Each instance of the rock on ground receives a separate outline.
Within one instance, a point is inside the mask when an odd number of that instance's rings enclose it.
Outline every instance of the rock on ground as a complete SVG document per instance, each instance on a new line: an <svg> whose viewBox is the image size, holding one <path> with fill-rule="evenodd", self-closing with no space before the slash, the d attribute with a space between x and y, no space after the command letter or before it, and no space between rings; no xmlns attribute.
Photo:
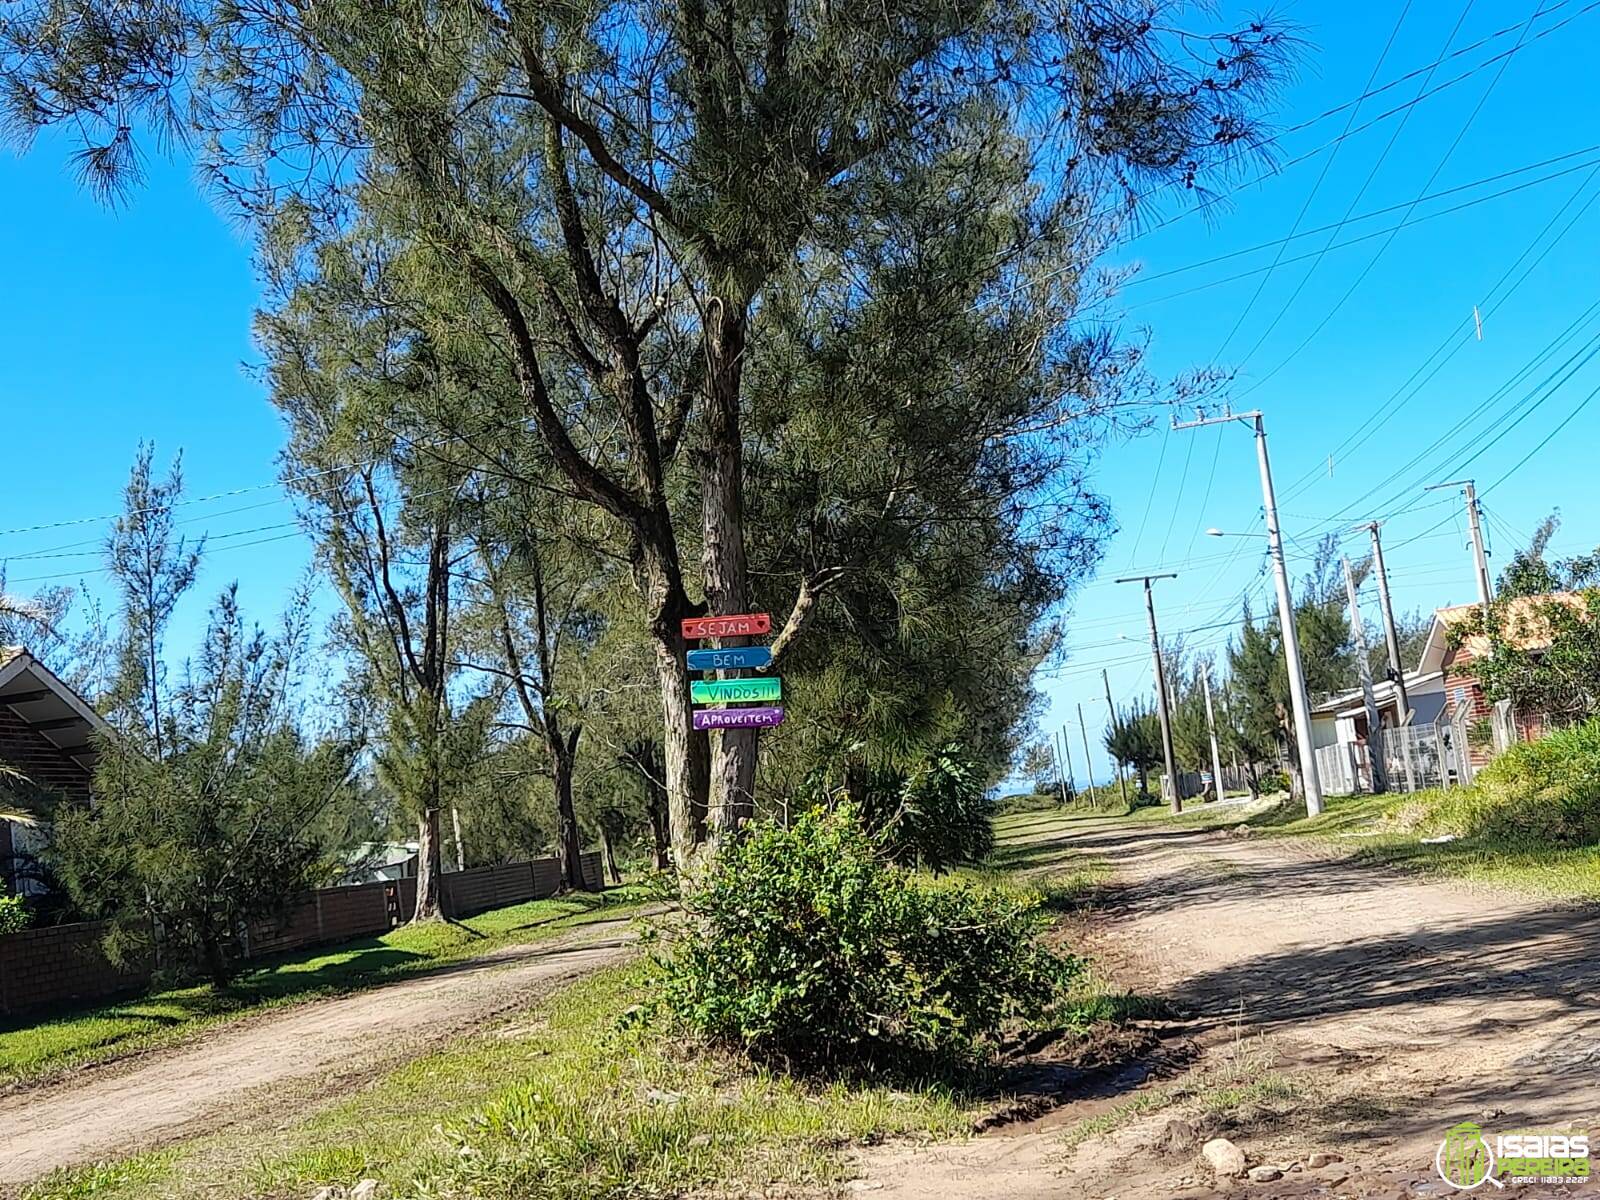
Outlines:
<svg viewBox="0 0 1600 1200"><path fill-rule="evenodd" d="M1246 1161L1243 1152L1232 1142L1224 1138L1215 1138L1205 1143L1201 1151L1202 1157L1217 1175L1223 1177L1238 1177L1246 1172Z"/></svg>

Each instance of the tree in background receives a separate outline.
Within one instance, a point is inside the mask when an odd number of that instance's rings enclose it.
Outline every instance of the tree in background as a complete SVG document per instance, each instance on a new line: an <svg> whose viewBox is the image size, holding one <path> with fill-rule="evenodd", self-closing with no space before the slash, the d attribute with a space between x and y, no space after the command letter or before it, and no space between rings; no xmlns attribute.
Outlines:
<svg viewBox="0 0 1600 1200"><path fill-rule="evenodd" d="M1253 761L1271 760L1282 752L1288 764L1294 796L1303 796L1302 770L1293 733L1290 684L1283 651L1282 631L1276 613L1258 624L1247 601L1243 609L1243 630L1228 649L1230 705L1234 720L1233 730L1244 753ZM1350 628L1346 593L1336 539L1331 536L1319 544L1310 572L1302 579L1295 602L1295 619L1310 702L1353 686L1356 680L1353 636ZM1364 562L1354 569L1358 583L1370 565Z"/></svg>
<svg viewBox="0 0 1600 1200"><path fill-rule="evenodd" d="M1044 795L1058 794L1060 786L1055 753L1049 742L1041 739L1028 744L1024 752L1021 763L1021 771L1030 781L1035 794Z"/></svg>
<svg viewBox="0 0 1600 1200"><path fill-rule="evenodd" d="M1140 796L1150 796L1147 778L1150 770L1162 771L1164 763L1159 724L1159 716L1154 707L1141 700L1137 699L1118 709L1114 720L1104 734L1103 743L1107 751L1119 766L1137 771Z"/></svg>
<svg viewBox="0 0 1600 1200"><path fill-rule="evenodd" d="M123 496L123 514L115 520L106 543L107 562L120 596L120 631L117 641L117 672L111 695L104 698L112 719L124 736L133 738L158 761L163 758L173 739L163 707L166 681L164 637L176 606L195 581L204 550L204 539L192 544L176 530L175 506L182 492L181 455L175 457L164 480L156 480L153 470L154 445L140 444Z"/></svg>
<svg viewBox="0 0 1600 1200"><path fill-rule="evenodd" d="M1549 562L1546 557L1546 551L1560 524L1559 512L1553 512L1541 520L1527 546L1517 551L1501 574L1496 589L1496 599L1507 600L1523 596L1547 595L1569 586L1559 565Z"/></svg>
<svg viewBox="0 0 1600 1200"><path fill-rule="evenodd" d="M1161 186L1203 187L1208 173L1241 165L1258 138L1253 114L1279 78L1290 42L1272 22L1197 34L1167 4L910 3L816 6L746 2L619 5L560 13L522 4L183 3L131 6L111 0L41 0L0 26L7 115L22 132L70 122L85 139L78 162L90 187L115 195L138 178L137 124L192 126L209 174L249 215L303 228L294 257L309 278L320 270L314 246L343 238L361 215L382 208L389 226L363 248L368 263L400 245L424 251L426 292L449 294L442 325L452 327L466 291L493 317L516 378L514 425L534 430L575 496L610 516L627 548L657 677L670 825L680 864L694 852L697 808L733 825L753 809L757 734L739 730L707 745L691 735L680 619L701 610L734 612L758 603L781 614L776 656L816 649L827 599L836 625L897 654L912 690L918 754L945 743L968 690L958 678L924 690L914 668L925 594L953 609L965 602L949 568L977 564L994 591L1026 593L1082 569L1104 533L1104 512L1081 487L1090 449L1123 408L1149 398L1137 353L1080 313L1095 297L1086 272L1114 226ZM961 741L983 762L1008 735L1005 668ZM827 698L875 736L905 715L862 721L889 691L870 693L838 672ZM1057 567L1039 579L1035 564L1059 542ZM856 384L834 409L825 403L840 381ZM881 558L880 534L902 545L898 557Z"/></svg>
<svg viewBox="0 0 1600 1200"><path fill-rule="evenodd" d="M241 956L240 934L250 921L279 911L304 891L334 881L344 864L337 851L314 836L320 816L353 798L349 783L356 747L349 739L308 740L297 725L294 648L289 641L246 628L231 587L216 600L198 657L186 663L181 683L150 707L164 726L160 757L150 754L140 739L117 733L100 739L93 807L67 807L56 814L51 856L53 867L84 914L112 922L106 949L118 962L150 953L153 934L166 961L200 971L219 989L228 986Z"/></svg>

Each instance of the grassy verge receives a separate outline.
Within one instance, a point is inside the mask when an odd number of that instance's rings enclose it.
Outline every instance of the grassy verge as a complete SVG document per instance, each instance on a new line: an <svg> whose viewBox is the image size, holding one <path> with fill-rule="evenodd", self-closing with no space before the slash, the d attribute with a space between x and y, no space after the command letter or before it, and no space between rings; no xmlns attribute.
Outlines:
<svg viewBox="0 0 1600 1200"><path fill-rule="evenodd" d="M31 1186L24 1200L303 1200L322 1188L375 1178L395 1200L635 1200L679 1194L773 1195L838 1186L852 1174L847 1149L897 1136L956 1138L1005 1101L995 1072L978 1071L955 1087L948 1081L806 1080L763 1069L633 1018L651 990L646 967L637 964L604 970L557 991L528 1008L333 1100L321 1100L314 1080L282 1092L238 1126L127 1160L59 1172ZM1058 845L1025 851L1021 827L1009 831L998 862L969 876L982 881L1042 890L1050 901L1078 903L1103 883L1105 867ZM1158 1003L1117 991L1092 975L1085 975L1060 1018L1062 1027L1088 1039L1108 1025L1163 1012Z"/></svg>
<svg viewBox="0 0 1600 1200"><path fill-rule="evenodd" d="M970 1128L977 1103L936 1085L914 1088L838 1083L817 1086L753 1069L719 1055L695 1051L664 1035L619 1021L644 995L641 968L612 968L563 989L516 1017L383 1077L354 1096L286 1125L226 1132L113 1165L57 1173L25 1192L27 1200L188 1200L201 1197L302 1198L322 1187L373 1177L385 1184L384 1196L469 1196L486 1200L582 1200L670 1195L714 1185L760 1190L839 1182L848 1172L838 1148L900 1134L955 1135Z"/></svg>
<svg viewBox="0 0 1600 1200"><path fill-rule="evenodd" d="M525 903L483 913L461 922L400 928L386 935L288 956L264 964L241 975L228 993L218 993L209 985L172 989L47 1020L31 1018L0 1025L0 1088L48 1080L71 1070L185 1040L215 1025L272 1007L373 987L506 946L548 937L593 921L621 916L638 908L645 898L637 889L621 888L596 896L582 894Z"/></svg>
<svg viewBox="0 0 1600 1200"><path fill-rule="evenodd" d="M1129 820L1181 827L1246 827L1254 834L1293 839L1311 839L1338 848L1359 859L1449 878L1569 900L1600 900L1600 846L1560 847L1537 841L1468 833L1448 841L1424 841L1425 836L1448 836L1452 827L1463 827L1475 794L1469 789L1433 790L1404 795L1329 797L1322 815L1309 819L1297 803L1281 798L1250 803L1196 806L1175 817L1166 808L1139 809Z"/></svg>

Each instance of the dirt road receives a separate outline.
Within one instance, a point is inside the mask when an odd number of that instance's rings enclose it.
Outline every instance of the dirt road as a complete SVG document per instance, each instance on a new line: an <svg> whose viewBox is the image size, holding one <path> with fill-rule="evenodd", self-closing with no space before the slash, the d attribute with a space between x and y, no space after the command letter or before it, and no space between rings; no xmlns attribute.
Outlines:
<svg viewBox="0 0 1600 1200"><path fill-rule="evenodd" d="M1063 1114L1008 1137L987 1137L949 1148L893 1148L868 1157L863 1187L885 1200L972 1198L1255 1196L1439 1196L1453 1193L1433 1171L1434 1153L1449 1126L1470 1118L1491 1133L1543 1128L1600 1133L1600 913L1369 868L1299 844L1106 820L1070 821L1069 844L1114 866L1118 887L1088 932L1088 949L1120 982L1176 1000L1189 1017L1181 1031L1203 1050L1190 1074L1228 1081L1244 1092L1259 1079L1283 1080L1283 1093L1242 1104L1221 1129L1257 1163L1288 1165L1316 1150L1340 1154L1343 1161L1316 1172L1302 1168L1273 1183L1218 1183L1197 1162L1193 1145L1179 1151L1163 1142L1173 1108L1103 1118L1104 1132L1068 1143L1062 1133L1108 1105ZM1017 838L1044 848L1063 839L1061 819L1042 815L1019 828ZM1580 1187L1509 1186L1506 1195L1582 1195L1599 1181Z"/></svg>
<svg viewBox="0 0 1600 1200"><path fill-rule="evenodd" d="M328 1091L372 1075L440 1041L530 1001L561 982L623 958L633 937L621 919L537 943L509 947L375 990L298 1006L226 1026L188 1046L138 1059L124 1067L92 1071L62 1085L0 1099L0 1197L55 1168L150 1149L174 1138L221 1126L274 1100L274 1085L325 1079Z"/></svg>

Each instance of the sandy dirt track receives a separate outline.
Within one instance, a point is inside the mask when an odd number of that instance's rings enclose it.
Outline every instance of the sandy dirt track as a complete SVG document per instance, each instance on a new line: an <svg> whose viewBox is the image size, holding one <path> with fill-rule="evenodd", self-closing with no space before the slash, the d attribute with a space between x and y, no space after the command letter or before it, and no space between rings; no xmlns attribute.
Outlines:
<svg viewBox="0 0 1600 1200"><path fill-rule="evenodd" d="M622 959L633 939L625 919L591 924L563 937L506 948L380 988L285 1009L223 1027L193 1043L85 1073L62 1084L0 1098L0 1197L53 1169L143 1151L180 1137L219 1127L272 1103L273 1085L326 1080L325 1094L348 1086L533 999L562 982Z"/></svg>
<svg viewBox="0 0 1600 1200"><path fill-rule="evenodd" d="M1124 983L1173 998L1191 1015L1186 1032L1206 1051L1196 1069L1244 1043L1267 1069L1295 1079L1301 1093L1273 1121L1229 1133L1255 1161L1284 1164L1318 1148L1338 1152L1345 1161L1322 1172L1297 1172L1271 1184L1218 1184L1190 1155L1154 1152L1170 1112L1131 1123L1068 1152L1059 1125L945 1147L891 1148L866 1156L861 1187L883 1200L1183 1197L1212 1195L1397 1197L1454 1195L1432 1172L1433 1154L1448 1126L1469 1118L1500 1132L1538 1126L1600 1132L1600 913L1368 867L1301 844L1100 819L1075 824L1069 843L1112 864L1119 885L1107 910L1094 919L1087 948ZM1511 1186L1498 1196L1582 1195L1600 1187L1599 1179L1574 1187ZM1060 822L1042 818L1023 825L1021 839L1059 837Z"/></svg>

